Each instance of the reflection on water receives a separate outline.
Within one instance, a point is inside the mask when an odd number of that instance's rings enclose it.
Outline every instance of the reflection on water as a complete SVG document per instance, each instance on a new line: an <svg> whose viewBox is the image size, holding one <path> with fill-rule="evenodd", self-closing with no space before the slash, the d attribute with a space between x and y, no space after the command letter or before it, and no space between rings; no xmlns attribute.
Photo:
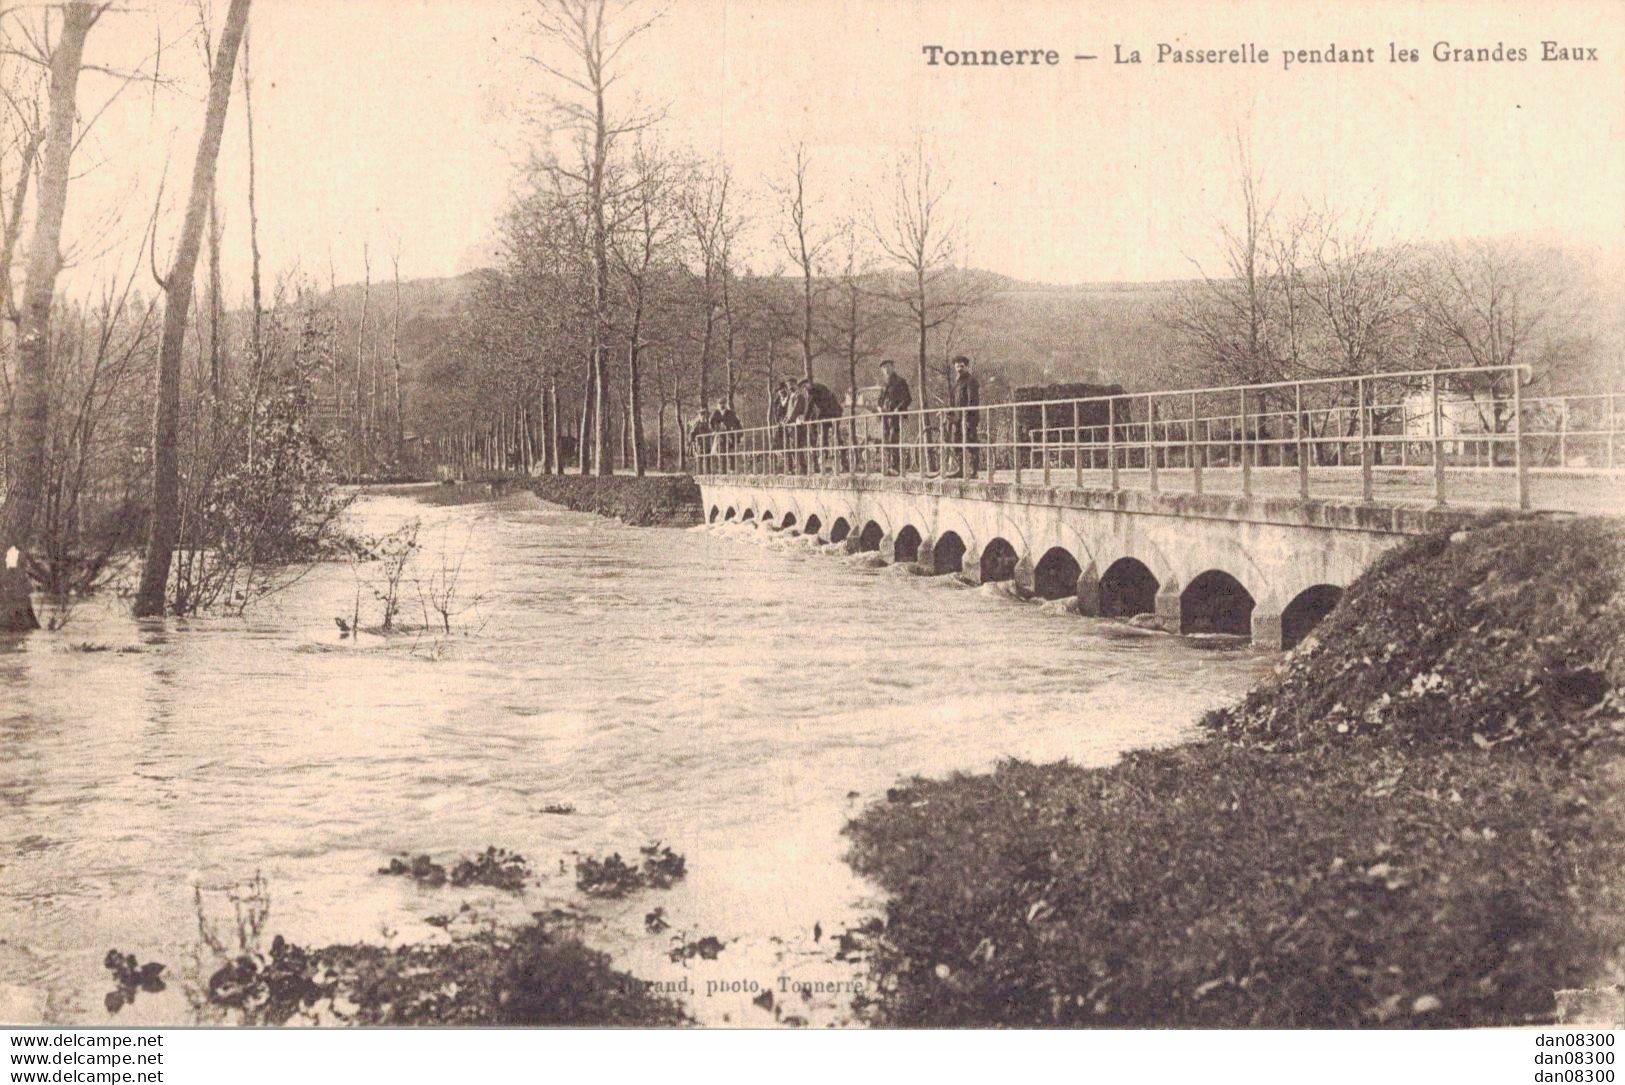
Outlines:
<svg viewBox="0 0 1625 1085"><path fill-rule="evenodd" d="M196 940L193 884L210 895L263 871L272 899L270 929L302 943L444 937L424 920L470 903L482 913L517 918L561 904L595 911L586 939L644 978L690 978L694 1012L711 1023L769 1024L747 992L706 996L707 982L862 979L823 936L856 922L875 895L841 863L843 820L903 776L985 768L1004 756L1104 764L1128 747L1170 743L1185 735L1202 709L1237 697L1268 663L1255 654L1206 651L928 577L844 557L811 541L733 525L686 530L637 529L519 499L442 509L380 495L358 505L359 527L376 534L422 517L413 581L462 565L456 634L341 637L333 617L377 611L363 568L327 565L248 618L135 623L114 599L81 608L64 629L0 644L0 1016L105 1022L103 954L111 947L169 963L171 980L182 980ZM526 854L541 882L516 901L494 890L427 889L372 873L392 854L427 852L443 862L491 844ZM689 876L674 889L588 903L574 888L574 855L634 851L656 839L687 855ZM179 981L164 995L142 995L117 1021L132 1024L192 1019ZM671 938L713 935L727 946L715 960L669 961ZM846 996L819 997L794 1012L814 1023L845 1021ZM408 583L402 621L439 624ZM672 929L651 935L642 920L662 906Z"/></svg>

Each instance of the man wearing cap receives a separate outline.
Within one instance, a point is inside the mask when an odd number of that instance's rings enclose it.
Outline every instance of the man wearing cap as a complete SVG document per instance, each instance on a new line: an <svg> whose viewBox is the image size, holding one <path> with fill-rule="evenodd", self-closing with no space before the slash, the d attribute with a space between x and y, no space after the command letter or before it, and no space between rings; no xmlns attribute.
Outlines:
<svg viewBox="0 0 1625 1085"><path fill-rule="evenodd" d="M886 451L886 474L899 474L901 469L901 422L900 413L911 405L911 391L906 381L896 373L894 363L889 359L881 362L880 366L884 382L879 396L877 405L882 415L882 441Z"/></svg>
<svg viewBox="0 0 1625 1085"><path fill-rule="evenodd" d="M953 360L954 375L952 387L951 406L958 409L951 413L948 429L949 446L959 446L962 452L957 473L960 477L975 477L979 473L980 459L978 437L979 382L972 372L969 358L961 354Z"/></svg>

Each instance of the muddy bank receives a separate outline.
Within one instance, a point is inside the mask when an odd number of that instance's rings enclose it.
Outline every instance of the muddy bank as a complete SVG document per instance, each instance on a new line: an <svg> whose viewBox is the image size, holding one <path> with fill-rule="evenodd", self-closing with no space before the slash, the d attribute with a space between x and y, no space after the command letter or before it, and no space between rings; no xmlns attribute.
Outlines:
<svg viewBox="0 0 1625 1085"><path fill-rule="evenodd" d="M1105 769L1009 762L991 774L911 781L849 823L852 865L891 893L871 958L877 995L865 1010L873 1022L892 1025L1092 1025L1183 1027L1459 1027L1552 1021L1558 1014L1556 991L1609 983L1625 930L1625 804L1620 797L1625 706L1625 528L1612 520L1509 521L1411 543L1383 559L1354 584L1320 629L1239 705L1206 718L1207 742L1133 756Z"/></svg>

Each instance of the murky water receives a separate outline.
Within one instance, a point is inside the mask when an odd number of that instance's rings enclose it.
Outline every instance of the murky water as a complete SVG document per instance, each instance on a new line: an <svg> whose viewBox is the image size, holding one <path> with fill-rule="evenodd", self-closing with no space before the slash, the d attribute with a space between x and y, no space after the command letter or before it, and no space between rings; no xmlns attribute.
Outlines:
<svg viewBox="0 0 1625 1085"><path fill-rule="evenodd" d="M422 550L406 574L403 621L423 623L414 582L460 566L457 631L343 639L333 620L361 603L364 621L376 621L375 567L325 566L248 618L138 625L115 599L79 608L64 629L0 645L0 1019L106 1023L104 953L112 946L169 965L170 990L122 1010L118 1023L190 1022L183 984L198 941L194 885L214 918L230 915L223 891L260 871L271 896L270 929L303 944L444 938L426 919L460 912L516 918L561 905L593 912L584 937L643 978L690 981L692 1010L708 1023L771 1024L747 987L779 987L779 976L829 983L862 978L861 968L835 959L831 936L873 908L877 894L842 863L844 820L905 775L983 769L1004 757L1107 763L1125 748L1179 741L1203 709L1236 698L1270 663L1254 653L1205 651L1174 638L1142 635L939 578L924 578L754 528L637 529L519 499L437 508L400 496L374 496L356 506L362 528L377 533L420 517ZM425 888L374 873L392 854L427 852L444 863L490 844L524 853L539 877L520 899L490 889ZM656 839L687 855L689 876L673 888L590 902L574 888L574 855L630 854ZM813 1024L846 1022L848 995L780 1005ZM676 941L711 935L726 944L717 959L672 963ZM650 934L643 917L662 907L671 929Z"/></svg>

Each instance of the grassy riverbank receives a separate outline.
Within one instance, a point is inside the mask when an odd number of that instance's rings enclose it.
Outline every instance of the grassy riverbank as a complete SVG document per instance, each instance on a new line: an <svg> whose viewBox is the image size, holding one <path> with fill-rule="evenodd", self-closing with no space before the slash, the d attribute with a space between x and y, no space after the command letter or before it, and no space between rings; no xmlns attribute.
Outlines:
<svg viewBox="0 0 1625 1085"><path fill-rule="evenodd" d="M646 476L611 476L547 475L519 480L520 484L542 499L572 509L619 519L631 525L685 527L702 523L703 517L700 489L690 475Z"/></svg>
<svg viewBox="0 0 1625 1085"><path fill-rule="evenodd" d="M429 504L450 505L480 502L514 490L529 491L543 500L567 508L621 520L633 526L690 527L704 521L699 487L689 475L630 476L545 475L437 484L384 487L377 491L415 497Z"/></svg>
<svg viewBox="0 0 1625 1085"><path fill-rule="evenodd" d="M1362 576L1323 627L1239 706L1205 719L1209 740L1177 750L1136 754L1105 770L1009 763L990 774L909 783L849 824L852 865L890 891L886 923L870 951L878 992L867 1013L890 1025L1453 1026L1520 1023L1552 1016L1555 990L1614 981L1625 908L1625 763L1620 760L1625 694L1625 530L1611 520L1518 521L1408 544Z"/></svg>

